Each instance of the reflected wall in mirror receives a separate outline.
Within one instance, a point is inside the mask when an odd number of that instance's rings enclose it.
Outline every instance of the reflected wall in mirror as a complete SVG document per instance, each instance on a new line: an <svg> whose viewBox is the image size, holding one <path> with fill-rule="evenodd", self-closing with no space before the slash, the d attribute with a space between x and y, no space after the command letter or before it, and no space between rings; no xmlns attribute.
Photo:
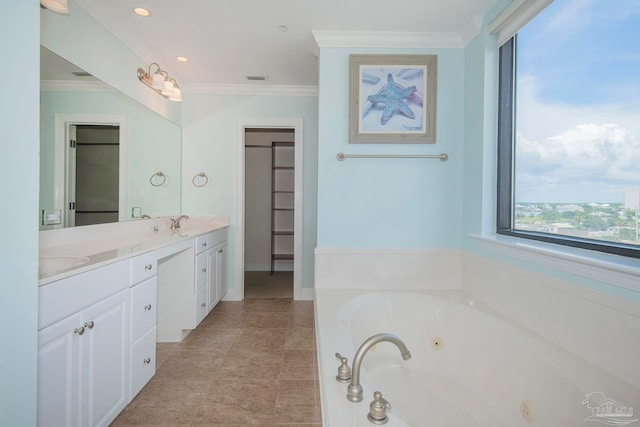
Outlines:
<svg viewBox="0 0 640 427"><path fill-rule="evenodd" d="M39 227L43 229L137 219L145 215L152 217L180 214L181 164L181 131L180 127L105 84L47 49L41 47L40 136L40 198ZM157 172L162 172L164 180L160 181L151 179Z"/></svg>

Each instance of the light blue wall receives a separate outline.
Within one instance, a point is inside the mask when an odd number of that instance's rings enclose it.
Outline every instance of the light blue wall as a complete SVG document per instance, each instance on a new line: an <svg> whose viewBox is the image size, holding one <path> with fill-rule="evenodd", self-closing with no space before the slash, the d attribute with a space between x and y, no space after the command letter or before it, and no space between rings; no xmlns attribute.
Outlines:
<svg viewBox="0 0 640 427"><path fill-rule="evenodd" d="M0 340L2 347L0 354L0 426L12 426L29 427L36 425L37 371L37 331L38 301L37 286L38 232L36 227L38 203L38 90L39 70L39 6L37 2L1 0L0 5L0 49L4 59L0 71L0 81L4 82L0 106L1 127L3 134L0 140L0 195L6 221L2 231L2 244L0 248Z"/></svg>
<svg viewBox="0 0 640 427"><path fill-rule="evenodd" d="M495 37L487 33L487 26L511 1L502 0L486 15L481 32L464 50L465 58L464 72L465 76L464 143L463 193L463 224L464 234L496 235L496 197L498 81L498 49ZM533 260L524 260L493 252L478 244L476 239L464 237L464 249L474 253L567 281L571 283L607 294L634 301L640 301L640 292L620 287L606 281L570 273L559 268L553 268L538 263ZM596 258L601 256L596 252L581 252L584 256ZM619 262L628 264L630 260L622 258ZM604 257L610 260L616 257ZM551 249L555 245L548 245Z"/></svg>
<svg viewBox="0 0 640 427"><path fill-rule="evenodd" d="M364 49L322 48L320 58L318 181L318 246L332 248L443 248L462 247L463 156L465 82L463 49ZM350 53L369 54L438 54L437 133L436 145L348 144L349 57ZM353 154L449 154L449 161L444 163L436 159L346 159L343 163L336 160L337 152Z"/></svg>
<svg viewBox="0 0 640 427"><path fill-rule="evenodd" d="M317 96L269 96L221 95L185 93L183 105L183 172L182 211L190 215L229 215L231 222L229 237L229 266L234 266L234 234L238 226L235 222L236 211L235 188L237 158L236 145L237 120L252 118L302 118L304 130L303 191L303 234L302 287L313 287L314 249L316 245L317 145ZM206 187L195 188L191 181L194 175L204 171L209 176L209 183ZM229 268L229 285L234 283L233 268Z"/></svg>
<svg viewBox="0 0 640 427"><path fill-rule="evenodd" d="M40 97L41 118L40 125L41 144L40 149L41 166L40 171L40 206L50 208L54 206L54 134L55 114L122 115L127 116L127 196L125 211L130 219L133 206L141 207L143 213L153 217L179 214L181 209L181 131L180 127L119 92L92 92L42 91ZM149 179L158 170L166 174L167 178L165 185L155 187L151 185Z"/></svg>

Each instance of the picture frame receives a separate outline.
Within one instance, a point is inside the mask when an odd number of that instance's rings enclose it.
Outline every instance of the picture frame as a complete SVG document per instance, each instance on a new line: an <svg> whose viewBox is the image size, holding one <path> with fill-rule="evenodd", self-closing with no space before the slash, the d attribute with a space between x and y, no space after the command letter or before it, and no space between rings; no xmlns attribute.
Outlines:
<svg viewBox="0 0 640 427"><path fill-rule="evenodd" d="M437 55L367 55L351 54L350 58L349 95L349 143L422 144L436 144L437 76Z"/></svg>

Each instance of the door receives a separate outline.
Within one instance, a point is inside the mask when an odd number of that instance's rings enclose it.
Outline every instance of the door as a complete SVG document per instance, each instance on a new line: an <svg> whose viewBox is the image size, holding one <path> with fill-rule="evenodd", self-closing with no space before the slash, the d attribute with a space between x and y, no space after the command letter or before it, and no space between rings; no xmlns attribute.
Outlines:
<svg viewBox="0 0 640 427"><path fill-rule="evenodd" d="M219 299L218 288L218 272L219 268L218 259L217 247L207 251L207 258L208 272L207 281L208 293L207 312L210 312L217 303Z"/></svg>
<svg viewBox="0 0 640 427"><path fill-rule="evenodd" d="M73 331L81 326L80 314L75 314L52 325L40 331L39 336L38 363L38 398L37 421L39 427L57 426L62 427L74 427L78 425L79 409L78 401L79 367L80 344L82 337Z"/></svg>
<svg viewBox="0 0 640 427"><path fill-rule="evenodd" d="M128 364L128 333L129 291L125 290L90 307L82 312L82 321L85 328L83 339L83 372L87 374L81 379L82 413L82 425L89 426L97 426L108 425L127 404Z"/></svg>
<svg viewBox="0 0 640 427"><path fill-rule="evenodd" d="M69 141L67 166L68 203L67 226L73 226L117 222L119 217L119 160L120 156L119 135L120 131L118 125L90 125L70 124L69 129Z"/></svg>

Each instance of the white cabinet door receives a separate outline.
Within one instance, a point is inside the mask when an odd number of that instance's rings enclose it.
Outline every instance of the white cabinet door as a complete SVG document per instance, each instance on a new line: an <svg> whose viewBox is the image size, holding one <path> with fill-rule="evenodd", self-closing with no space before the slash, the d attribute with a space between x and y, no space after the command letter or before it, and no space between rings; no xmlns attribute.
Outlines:
<svg viewBox="0 0 640 427"><path fill-rule="evenodd" d="M196 309L195 314L195 324L196 326L206 317L207 313L207 287L203 286L197 290L196 294L195 303L196 304L195 309Z"/></svg>
<svg viewBox="0 0 640 427"><path fill-rule="evenodd" d="M82 325L79 313L75 314L53 324L39 332L38 371L38 407L37 418L39 427L74 427L78 425L79 410L78 393L80 344L82 337L76 332Z"/></svg>
<svg viewBox="0 0 640 427"><path fill-rule="evenodd" d="M81 423L85 426L107 426L127 404L129 332L128 316L129 312L129 291L125 290L86 309L81 314L85 331L82 337L82 373L80 393L81 407Z"/></svg>
<svg viewBox="0 0 640 427"><path fill-rule="evenodd" d="M211 311L218 301L218 288L217 283L218 273L218 257L217 248L214 248L207 251L207 270L208 268L207 286L208 290L207 291L208 296L207 307L207 313Z"/></svg>
<svg viewBox="0 0 640 427"><path fill-rule="evenodd" d="M154 326L145 333L136 341L131 345L130 358L130 391L129 400L132 400L155 374L156 358L156 328Z"/></svg>
<svg viewBox="0 0 640 427"><path fill-rule="evenodd" d="M222 300L227 290L227 243L226 241L217 246L217 290L217 294L218 302Z"/></svg>

